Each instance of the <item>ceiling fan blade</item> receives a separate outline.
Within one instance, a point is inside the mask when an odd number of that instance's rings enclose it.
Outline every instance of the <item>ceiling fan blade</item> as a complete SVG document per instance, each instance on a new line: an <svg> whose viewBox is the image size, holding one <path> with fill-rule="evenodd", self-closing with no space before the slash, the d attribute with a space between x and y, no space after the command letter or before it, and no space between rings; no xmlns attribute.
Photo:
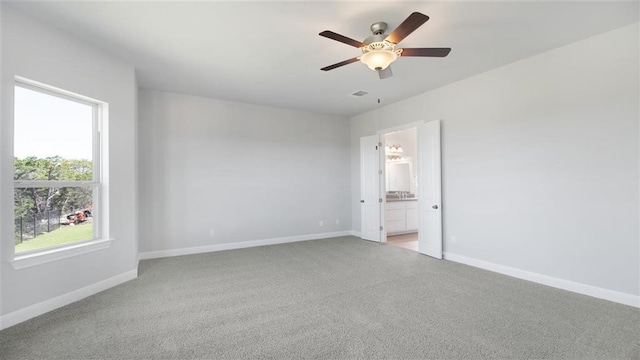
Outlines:
<svg viewBox="0 0 640 360"><path fill-rule="evenodd" d="M428 20L429 18L428 16L418 12L414 12L406 19L394 30L387 36L386 40L395 44L397 44L405 38Z"/></svg>
<svg viewBox="0 0 640 360"><path fill-rule="evenodd" d="M356 40L349 38L331 31L327 30L324 31L320 33L319 34L319 35L333 40L341 42L345 44L353 46L359 48L365 46L365 44Z"/></svg>
<svg viewBox="0 0 640 360"><path fill-rule="evenodd" d="M401 53L401 56L428 57L446 57L452 49L450 48L404 48Z"/></svg>
<svg viewBox="0 0 640 360"><path fill-rule="evenodd" d="M390 64L388 67L382 70L379 70L377 71L380 79L385 79L393 76L393 73L391 69L391 68Z"/></svg>
<svg viewBox="0 0 640 360"><path fill-rule="evenodd" d="M357 57L350 59L331 65L320 69L323 71L327 71L332 70L339 67L350 64L351 63L359 61L359 58Z"/></svg>

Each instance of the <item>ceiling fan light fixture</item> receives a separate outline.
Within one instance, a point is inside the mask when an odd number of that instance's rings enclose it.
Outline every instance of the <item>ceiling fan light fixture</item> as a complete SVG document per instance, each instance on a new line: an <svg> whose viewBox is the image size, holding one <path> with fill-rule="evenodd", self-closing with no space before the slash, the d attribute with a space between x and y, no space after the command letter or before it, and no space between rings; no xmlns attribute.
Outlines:
<svg viewBox="0 0 640 360"><path fill-rule="evenodd" d="M395 51L384 50L373 50L365 53L361 56L360 60L365 64L372 70L382 70L386 69L389 65L397 59L397 55Z"/></svg>
<svg viewBox="0 0 640 360"><path fill-rule="evenodd" d="M396 50L395 44L385 41L380 41L378 42L373 42L361 48L363 54L360 58L360 61L367 65L372 70L376 71L385 69L398 58L402 50Z"/></svg>

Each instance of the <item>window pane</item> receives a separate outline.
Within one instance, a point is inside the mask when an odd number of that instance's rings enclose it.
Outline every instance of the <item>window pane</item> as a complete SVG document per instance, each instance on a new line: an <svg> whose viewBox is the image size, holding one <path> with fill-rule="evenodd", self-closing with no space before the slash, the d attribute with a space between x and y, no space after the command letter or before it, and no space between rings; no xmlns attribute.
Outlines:
<svg viewBox="0 0 640 360"><path fill-rule="evenodd" d="M15 91L14 154L15 167L14 180L92 180L93 159L93 107L88 105L16 86Z"/></svg>
<svg viewBox="0 0 640 360"><path fill-rule="evenodd" d="M93 218L92 214L94 190L90 187L65 187L61 188L14 188L15 238L15 253L60 245L78 241L93 239Z"/></svg>

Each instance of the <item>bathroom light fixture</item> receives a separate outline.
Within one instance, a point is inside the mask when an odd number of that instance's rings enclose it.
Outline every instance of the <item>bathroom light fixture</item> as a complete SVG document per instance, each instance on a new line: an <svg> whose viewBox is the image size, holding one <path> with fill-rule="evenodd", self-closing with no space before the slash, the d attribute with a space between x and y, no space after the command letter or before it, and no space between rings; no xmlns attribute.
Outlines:
<svg viewBox="0 0 640 360"><path fill-rule="evenodd" d="M386 146L385 144L385 152L390 153L402 153L403 151L402 147L400 145L390 144L392 145L387 144Z"/></svg>

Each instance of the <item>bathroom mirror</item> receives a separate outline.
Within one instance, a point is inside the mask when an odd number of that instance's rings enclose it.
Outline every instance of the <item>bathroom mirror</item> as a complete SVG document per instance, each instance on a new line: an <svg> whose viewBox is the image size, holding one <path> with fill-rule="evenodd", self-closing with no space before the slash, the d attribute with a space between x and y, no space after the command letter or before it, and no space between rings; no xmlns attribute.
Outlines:
<svg viewBox="0 0 640 360"><path fill-rule="evenodd" d="M394 163L386 162L386 191L410 191L410 179L411 179L409 163Z"/></svg>

